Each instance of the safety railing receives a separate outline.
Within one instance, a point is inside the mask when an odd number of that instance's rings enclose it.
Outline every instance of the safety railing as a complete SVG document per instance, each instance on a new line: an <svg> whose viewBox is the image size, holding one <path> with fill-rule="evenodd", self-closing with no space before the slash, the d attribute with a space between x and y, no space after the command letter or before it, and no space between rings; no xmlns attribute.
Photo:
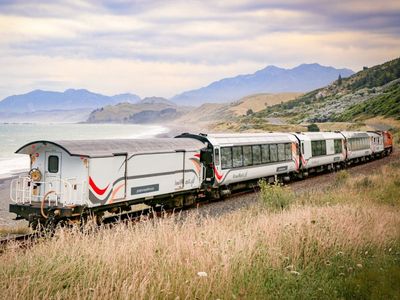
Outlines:
<svg viewBox="0 0 400 300"><path fill-rule="evenodd" d="M10 198L14 203L23 204L32 204L32 202L42 202L45 194L52 191L45 200L49 206L52 205L58 206L59 205L67 206L71 205L84 204L88 202L87 197L87 182L78 182L73 178L65 180L57 178L53 178L50 180L38 182L33 180L29 177L25 176L21 176L12 180L10 186Z"/></svg>

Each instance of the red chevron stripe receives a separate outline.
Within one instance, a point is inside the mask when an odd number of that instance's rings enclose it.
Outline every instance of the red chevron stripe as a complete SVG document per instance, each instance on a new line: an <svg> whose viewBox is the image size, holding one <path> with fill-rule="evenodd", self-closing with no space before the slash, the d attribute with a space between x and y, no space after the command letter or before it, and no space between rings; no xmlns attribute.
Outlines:
<svg viewBox="0 0 400 300"><path fill-rule="evenodd" d="M102 195L105 193L109 186L109 183L106 188L102 189L98 188L92 179L93 178L89 177L89 184L91 188L92 188L94 192L101 196Z"/></svg>

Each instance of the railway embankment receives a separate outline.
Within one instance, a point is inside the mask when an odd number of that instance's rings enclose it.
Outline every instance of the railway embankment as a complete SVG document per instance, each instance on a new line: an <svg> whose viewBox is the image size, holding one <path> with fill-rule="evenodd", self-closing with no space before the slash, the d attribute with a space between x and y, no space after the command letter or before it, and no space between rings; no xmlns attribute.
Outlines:
<svg viewBox="0 0 400 300"><path fill-rule="evenodd" d="M393 299L399 296L400 263L400 161L398 152L392 156L336 173L326 174L272 189L264 189L258 194L249 194L219 202L167 218L158 218L133 224L121 224L108 229L82 231L73 229L57 231L54 238L42 241L27 249L16 249L10 244L10 250L3 253L0 262L0 288L5 299L36 298L152 298L286 298L371 298ZM277 205L269 201L277 192L282 201Z"/></svg>

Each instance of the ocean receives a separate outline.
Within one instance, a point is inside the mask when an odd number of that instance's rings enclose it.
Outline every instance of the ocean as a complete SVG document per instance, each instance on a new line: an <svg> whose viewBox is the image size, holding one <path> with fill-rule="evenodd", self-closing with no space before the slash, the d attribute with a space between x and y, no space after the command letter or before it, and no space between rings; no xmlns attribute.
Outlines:
<svg viewBox="0 0 400 300"><path fill-rule="evenodd" d="M29 158L27 155L15 154L14 152L26 143L37 140L71 140L88 139L149 138L157 135L168 132L167 128L157 125L116 124L0 124L0 178L6 178L24 171L28 171L29 165Z"/></svg>

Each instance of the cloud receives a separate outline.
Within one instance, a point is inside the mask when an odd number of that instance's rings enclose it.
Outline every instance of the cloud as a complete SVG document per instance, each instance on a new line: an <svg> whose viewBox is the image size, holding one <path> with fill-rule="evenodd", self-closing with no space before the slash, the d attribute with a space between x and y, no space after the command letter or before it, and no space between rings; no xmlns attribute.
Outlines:
<svg viewBox="0 0 400 300"><path fill-rule="evenodd" d="M74 0L70 1L6 1L0 1L0 60L2 67L0 78L4 85L0 87L0 97L32 88L46 88L46 84L53 88L84 87L109 93L131 91L144 95L170 96L183 90L198 87L220 78L254 71L268 64L290 67L307 62L314 62L341 67L350 67L357 70L364 66L383 62L397 56L400 49L400 5L398 1L361 1L357 0L329 2L313 0L283 1L262 1L250 0L214 1L95 1Z"/></svg>

